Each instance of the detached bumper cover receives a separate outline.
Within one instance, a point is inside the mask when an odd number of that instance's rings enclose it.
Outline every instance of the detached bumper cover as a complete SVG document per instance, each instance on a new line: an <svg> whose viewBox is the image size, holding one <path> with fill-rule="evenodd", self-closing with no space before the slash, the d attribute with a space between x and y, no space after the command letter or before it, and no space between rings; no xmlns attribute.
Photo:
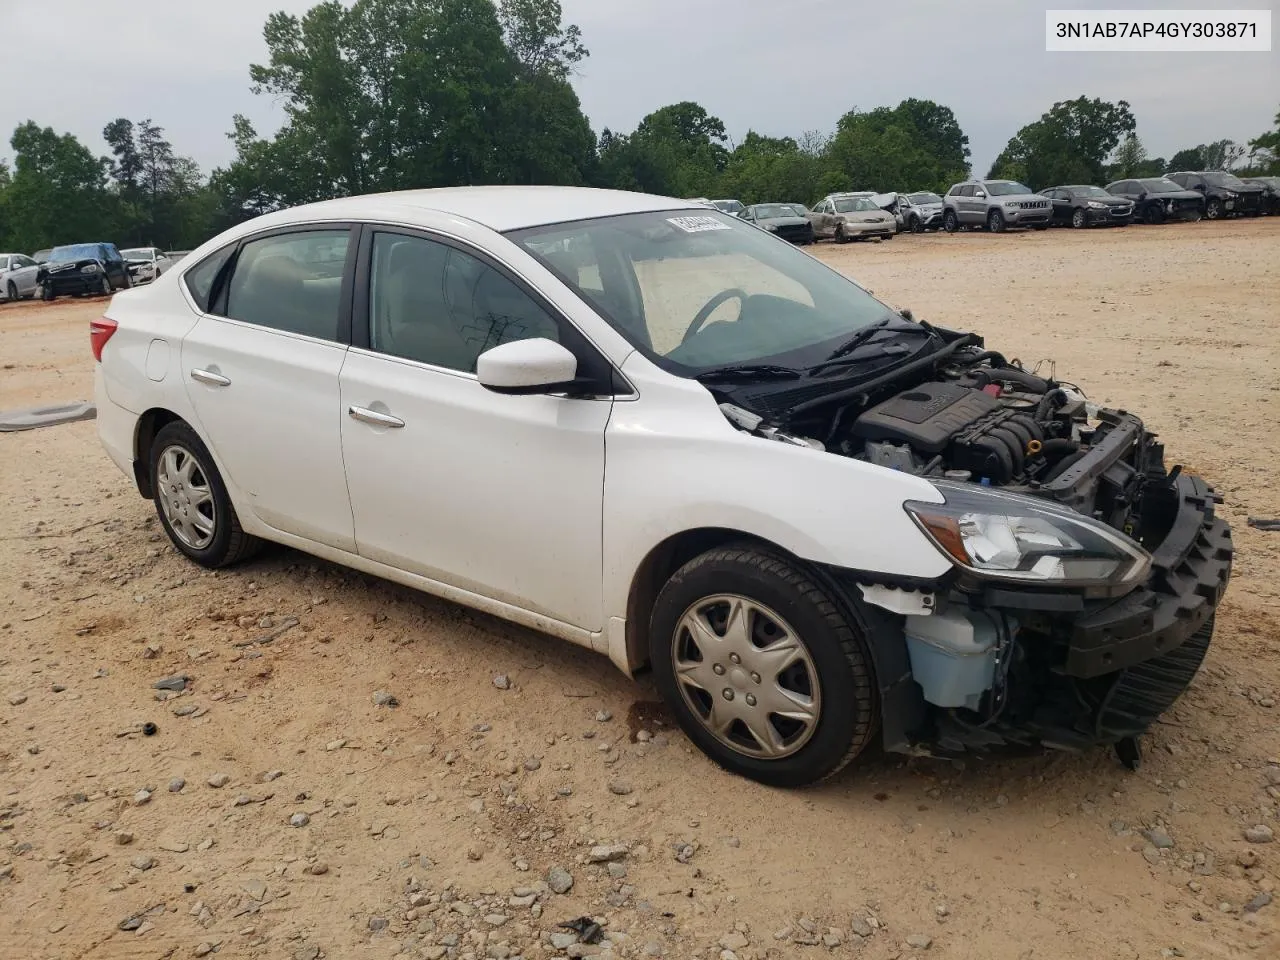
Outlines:
<svg viewBox="0 0 1280 960"><path fill-rule="evenodd" d="M1168 653L1189 640L1212 617L1229 582L1233 553L1230 530L1226 522L1213 516L1217 497L1201 478L1183 474L1175 481L1181 505L1171 530L1153 556L1152 573L1147 585L1100 609L1084 613L1074 620L1062 672L1071 677L1088 678L1104 675Z"/></svg>

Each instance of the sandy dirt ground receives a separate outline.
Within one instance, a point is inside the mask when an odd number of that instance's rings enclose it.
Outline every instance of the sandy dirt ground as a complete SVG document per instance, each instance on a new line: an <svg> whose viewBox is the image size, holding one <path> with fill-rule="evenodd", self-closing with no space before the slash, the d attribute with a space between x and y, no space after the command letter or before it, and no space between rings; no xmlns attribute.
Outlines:
<svg viewBox="0 0 1280 960"><path fill-rule="evenodd" d="M817 254L894 304L938 324L975 330L1008 356L1047 360L1096 400L1140 412L1163 437L1171 457L1217 482L1237 537L1238 561L1208 660L1192 689L1145 740L1146 764L1129 774L1108 752L957 762L870 756L821 788L775 792L720 772L668 725L648 680L628 681L597 655L281 548L231 572L203 572L170 549L147 504L99 450L93 422L0 437L0 957L525 958L592 955L677 958L926 957L1008 960L1280 956L1280 843L1246 843L1246 829L1280 825L1280 535L1247 528L1246 516L1280 516L1280 218L1095 232L900 237L889 243L818 247ZM87 325L103 302L0 305L0 409L91 397ZM605 925L608 947L579 945L556 924L587 915ZM182 694L157 692L153 683L176 674L190 678Z"/></svg>

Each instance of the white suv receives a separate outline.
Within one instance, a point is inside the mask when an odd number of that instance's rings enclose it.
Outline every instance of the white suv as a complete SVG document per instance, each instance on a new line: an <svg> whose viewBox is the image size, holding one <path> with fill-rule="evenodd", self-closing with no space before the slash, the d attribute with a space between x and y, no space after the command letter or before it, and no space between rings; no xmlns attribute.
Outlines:
<svg viewBox="0 0 1280 960"><path fill-rule="evenodd" d="M1036 740L1067 749L1131 741L1183 692L1205 652L1232 560L1229 533L1200 477L1163 469L1162 449L1131 413L1089 410L1079 392L1008 363L976 336L910 320L807 254L732 216L682 201L633 193L545 187L454 188L341 199L259 217L212 239L150 285L119 294L91 328L99 436L112 459L134 478L178 551L208 568L244 560L266 539L508 618L603 653L628 674L648 665L688 737L725 767L767 783L797 786L834 773L878 737L888 750L965 749Z"/></svg>

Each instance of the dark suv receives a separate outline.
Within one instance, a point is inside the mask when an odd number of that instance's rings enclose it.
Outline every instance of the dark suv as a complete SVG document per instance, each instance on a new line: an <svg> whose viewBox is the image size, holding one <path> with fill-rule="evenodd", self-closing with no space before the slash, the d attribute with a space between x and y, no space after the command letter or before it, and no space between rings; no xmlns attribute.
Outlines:
<svg viewBox="0 0 1280 960"><path fill-rule="evenodd" d="M1076 228L1107 224L1126 225L1133 219L1134 202L1123 197L1113 195L1100 187L1088 185L1067 185L1042 189L1041 194L1050 200L1053 210L1052 223L1060 225L1070 225Z"/></svg>
<svg viewBox="0 0 1280 960"><path fill-rule="evenodd" d="M42 290L43 300L54 300L58 295L111 294L113 290L126 289L132 286L127 263L113 243L82 243L52 248L47 262L41 264L37 277L37 283Z"/></svg>
<svg viewBox="0 0 1280 960"><path fill-rule="evenodd" d="M1130 200L1134 203L1134 219L1150 224L1158 224L1170 219L1197 221L1204 215L1205 199L1201 194L1183 188L1169 179L1157 177L1117 181L1105 186L1106 193Z"/></svg>
<svg viewBox="0 0 1280 960"><path fill-rule="evenodd" d="M1196 172L1177 172L1166 174L1167 178L1185 189L1193 190L1203 195L1206 202L1205 216L1211 220L1233 215L1259 216L1262 211L1262 188L1248 185L1232 174L1224 171L1200 171Z"/></svg>

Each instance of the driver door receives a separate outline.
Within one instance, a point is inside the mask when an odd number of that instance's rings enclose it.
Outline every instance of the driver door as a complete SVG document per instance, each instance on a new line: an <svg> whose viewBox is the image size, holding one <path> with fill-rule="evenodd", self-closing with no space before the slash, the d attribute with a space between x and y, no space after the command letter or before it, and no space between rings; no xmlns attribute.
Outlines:
<svg viewBox="0 0 1280 960"><path fill-rule="evenodd" d="M359 555L589 631L602 631L602 526L605 432L613 400L493 393L481 385L475 374L476 357L491 347L529 337L547 337L568 346L579 358L579 372L604 362L566 320L497 264L443 237L388 228L365 228L371 238L361 249L363 283L356 290L353 343L340 375L342 448Z"/></svg>

